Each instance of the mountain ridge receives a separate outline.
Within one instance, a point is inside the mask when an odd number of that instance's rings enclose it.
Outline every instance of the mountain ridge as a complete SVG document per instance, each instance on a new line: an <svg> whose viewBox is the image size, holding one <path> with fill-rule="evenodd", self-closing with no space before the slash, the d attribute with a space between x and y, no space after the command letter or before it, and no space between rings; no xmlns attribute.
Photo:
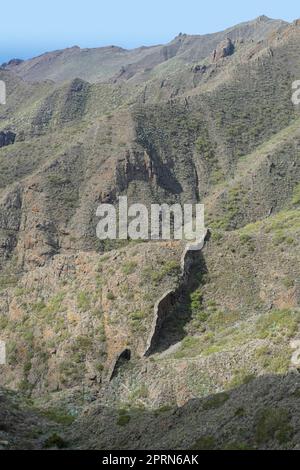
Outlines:
<svg viewBox="0 0 300 470"><path fill-rule="evenodd" d="M132 49L126 49L116 46L107 46L91 49L74 46L69 48L46 53L31 59L25 60L20 63L15 59L4 65L5 69L12 70L27 80L32 81L46 79L52 79L55 81L63 81L67 79L78 78L86 79L92 82L102 81L113 77L112 73L117 73L119 69L140 61L145 61L145 67L147 67L147 62L151 64L151 54L158 52L158 57L155 57L155 63L158 64L165 60L164 51L170 50L174 46L180 47L181 43L189 42L196 43L195 47L213 50L218 44L228 36L232 39L236 40L240 37L246 40L249 36L255 40L261 40L269 31L290 25L282 20L276 20L261 16L249 22L245 22L233 27L228 28L218 33L212 33L201 35L193 35L181 34L176 37L167 44L163 45L144 46ZM90 68L97 69L102 63L112 69L111 75L98 75L95 69L92 73ZM64 61L68 61L68 68L70 68L71 61L81 62L74 71L64 71ZM82 70L86 63L86 57L89 61L89 71ZM60 69L56 74L49 70L49 66L52 70L56 66ZM107 53L113 56L111 62L107 62ZM204 59L206 52L202 52ZM92 61L96 62L92 66Z"/></svg>

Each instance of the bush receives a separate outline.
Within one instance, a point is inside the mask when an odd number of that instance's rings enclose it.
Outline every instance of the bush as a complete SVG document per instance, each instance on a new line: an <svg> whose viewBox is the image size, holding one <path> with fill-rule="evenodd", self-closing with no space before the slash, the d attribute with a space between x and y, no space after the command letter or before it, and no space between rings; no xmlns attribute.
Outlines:
<svg viewBox="0 0 300 470"><path fill-rule="evenodd" d="M250 446L246 443L233 441L226 444L222 447L222 450L254 450L254 448Z"/></svg>
<svg viewBox="0 0 300 470"><path fill-rule="evenodd" d="M137 266L137 263L133 261L129 261L124 265L122 269L123 273L127 275L132 274L135 270Z"/></svg>
<svg viewBox="0 0 300 470"><path fill-rule="evenodd" d="M293 194L293 198L292 201L293 205L299 205L300 203L300 184L298 184L294 190Z"/></svg>
<svg viewBox="0 0 300 470"><path fill-rule="evenodd" d="M276 408L268 408L261 411L258 416L256 427L256 434L255 432L256 441L260 444L266 443L270 440L275 439L281 444L288 442L291 438L293 430L292 426L290 424L290 417L288 411L284 409Z"/></svg>
<svg viewBox="0 0 300 470"><path fill-rule="evenodd" d="M198 289L192 293L191 294L190 296L191 306L192 311L195 312L199 311L201 308L203 297L203 295L200 289Z"/></svg>
<svg viewBox="0 0 300 470"><path fill-rule="evenodd" d="M56 447L60 449L68 447L66 442L61 436L56 433L54 433L48 437L44 443L43 447L45 448L49 448Z"/></svg>
<svg viewBox="0 0 300 470"><path fill-rule="evenodd" d="M210 436L203 436L199 438L191 448L190 450L211 450L215 449L216 445L216 443L214 437Z"/></svg>
<svg viewBox="0 0 300 470"><path fill-rule="evenodd" d="M46 417L46 418L59 424L68 425L72 424L75 419L75 417L69 414L66 414L64 411L55 409L51 409L43 411L42 410L41 414Z"/></svg>
<svg viewBox="0 0 300 470"><path fill-rule="evenodd" d="M115 297L113 293L112 292L108 292L107 295L107 299L112 301L115 300Z"/></svg>
<svg viewBox="0 0 300 470"><path fill-rule="evenodd" d="M133 328L133 329L138 330L142 327L143 321L145 318L146 317L145 312L141 311L138 311L131 313L129 317L130 318L130 322Z"/></svg>
<svg viewBox="0 0 300 470"><path fill-rule="evenodd" d="M117 425L121 426L125 426L130 422L131 418L128 414L123 414L122 412L118 418Z"/></svg>
<svg viewBox="0 0 300 470"><path fill-rule="evenodd" d="M79 292L77 296L77 305L78 309L84 312L88 311L91 307L91 303L89 295L84 292Z"/></svg>
<svg viewBox="0 0 300 470"><path fill-rule="evenodd" d="M285 309L281 310L277 310L265 315L257 321L257 325L258 333L258 337L262 339L273 339L285 337L288 338L292 337L296 333L300 321L300 317L299 312L294 311L289 309Z"/></svg>
<svg viewBox="0 0 300 470"><path fill-rule="evenodd" d="M215 409L221 407L229 398L229 394L225 393L219 393L221 394L214 395L208 398L206 402L203 405L203 409L206 410Z"/></svg>

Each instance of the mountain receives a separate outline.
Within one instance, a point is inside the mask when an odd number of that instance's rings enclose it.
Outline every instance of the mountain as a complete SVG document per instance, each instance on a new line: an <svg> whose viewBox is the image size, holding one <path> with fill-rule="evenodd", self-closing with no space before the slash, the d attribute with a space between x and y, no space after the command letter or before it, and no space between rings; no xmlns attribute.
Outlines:
<svg viewBox="0 0 300 470"><path fill-rule="evenodd" d="M275 20L262 16L253 21L247 22L218 33L203 35L193 35L181 34L168 44L149 47L145 47L129 50L114 46L90 49L82 49L77 46L62 50L46 53L38 57L24 61L13 60L5 65L5 69L10 70L26 80L31 82L40 81L48 79L57 82L61 82L78 78L92 82L104 82L114 78L116 74L126 74L126 78L130 78L136 74L150 71L157 66L174 58L183 64L205 59L224 39L229 38L234 41L242 40L252 40L257 42L264 39L273 32L288 25L285 21Z"/></svg>
<svg viewBox="0 0 300 470"><path fill-rule="evenodd" d="M0 439L10 448L70 447L75 448L196 448L275 449L298 448L300 429L297 408L300 394L297 376L300 315L299 253L300 231L300 113L292 101L292 83L300 78L300 20L291 24L263 16L221 32L203 36L180 35L168 44L128 51L115 47L92 49L73 48L49 53L27 61L12 60L0 68L0 80L6 81L7 104L0 107L0 339L7 344L7 364L1 367L2 407L6 407L13 431L0 428ZM184 255L185 243L177 240L136 243L131 240L102 242L96 237L97 208L102 201L116 204L121 195L127 195L130 203L201 203L205 204L207 232L203 249ZM19 423L23 420L34 428L28 437ZM18 414L13 413L14 403L18 403Z"/></svg>

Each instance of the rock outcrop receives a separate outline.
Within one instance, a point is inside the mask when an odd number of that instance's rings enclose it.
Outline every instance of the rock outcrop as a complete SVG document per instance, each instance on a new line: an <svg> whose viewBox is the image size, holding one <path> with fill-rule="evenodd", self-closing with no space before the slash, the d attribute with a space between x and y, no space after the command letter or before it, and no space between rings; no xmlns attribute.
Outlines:
<svg viewBox="0 0 300 470"><path fill-rule="evenodd" d="M216 62L233 54L235 49L234 45L230 38L227 38L219 44L212 54L212 58L213 62Z"/></svg>
<svg viewBox="0 0 300 470"><path fill-rule="evenodd" d="M0 148L6 146L13 144L14 144L16 138L16 134L10 131L1 131L0 134Z"/></svg>

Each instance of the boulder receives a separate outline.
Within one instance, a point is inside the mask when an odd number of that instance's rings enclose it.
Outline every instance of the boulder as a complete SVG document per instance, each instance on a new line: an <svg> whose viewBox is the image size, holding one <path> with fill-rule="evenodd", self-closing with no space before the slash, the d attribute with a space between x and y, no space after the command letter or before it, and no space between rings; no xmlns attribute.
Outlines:
<svg viewBox="0 0 300 470"><path fill-rule="evenodd" d="M14 143L15 142L16 134L10 131L1 131L0 134L0 148Z"/></svg>
<svg viewBox="0 0 300 470"><path fill-rule="evenodd" d="M230 38L226 38L225 40L221 42L213 52L212 57L213 61L215 62L221 59L229 56L233 54L234 52L234 45Z"/></svg>
<svg viewBox="0 0 300 470"><path fill-rule="evenodd" d="M198 73L202 74L206 72L207 68L206 65L198 65L194 66L192 70L193 70L194 73Z"/></svg>

